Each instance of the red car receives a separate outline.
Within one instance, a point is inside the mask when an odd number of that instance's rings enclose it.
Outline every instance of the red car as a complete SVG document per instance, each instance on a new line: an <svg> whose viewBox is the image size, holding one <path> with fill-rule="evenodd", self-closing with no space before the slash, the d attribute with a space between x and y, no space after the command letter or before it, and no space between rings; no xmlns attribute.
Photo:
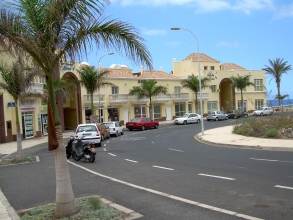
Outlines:
<svg viewBox="0 0 293 220"><path fill-rule="evenodd" d="M126 128L128 128L131 132L131 130L138 129L143 130L153 128L158 128L159 126L159 122L157 121L153 121L148 118L135 118L128 122L126 124Z"/></svg>

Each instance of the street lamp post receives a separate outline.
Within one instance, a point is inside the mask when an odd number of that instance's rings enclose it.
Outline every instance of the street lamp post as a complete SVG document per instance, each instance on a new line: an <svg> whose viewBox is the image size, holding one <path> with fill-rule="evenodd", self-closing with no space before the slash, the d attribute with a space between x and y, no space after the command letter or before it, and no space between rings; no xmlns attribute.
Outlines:
<svg viewBox="0 0 293 220"><path fill-rule="evenodd" d="M101 56L98 60L98 74L100 74L101 70L101 61L104 57L114 55L114 53L112 52L105 54ZM101 105L100 100L101 102L100 97L100 86L98 89L98 106L99 104L98 108L99 114L99 118L98 120L100 124L101 122L101 108L100 110Z"/></svg>
<svg viewBox="0 0 293 220"><path fill-rule="evenodd" d="M169 28L173 31L184 31L189 33L195 39L197 52L198 70L199 85L200 101L200 110L201 120L200 118L201 124L201 134L204 135L204 131L203 114L202 92L201 79L200 63L199 54L199 42L198 37L190 30L185 28L175 27L171 27L173 28Z"/></svg>

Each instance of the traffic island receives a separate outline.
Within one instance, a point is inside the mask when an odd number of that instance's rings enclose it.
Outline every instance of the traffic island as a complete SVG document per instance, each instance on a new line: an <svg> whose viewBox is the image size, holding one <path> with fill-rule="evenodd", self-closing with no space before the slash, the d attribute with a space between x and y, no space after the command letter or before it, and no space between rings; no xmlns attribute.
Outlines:
<svg viewBox="0 0 293 220"><path fill-rule="evenodd" d="M0 166L4 166L17 165L29 164L30 163L39 162L39 157L37 156L28 155L23 157L24 158L18 159L14 156L13 155L9 155L9 156L4 158L0 160Z"/></svg>
<svg viewBox="0 0 293 220"><path fill-rule="evenodd" d="M98 196L91 196L78 198L76 200L79 205L80 211L76 214L72 216L63 218L59 218L59 220L73 220L90 219L113 220L133 220L142 217L142 215L115 203L112 203L111 201L101 198ZM21 220L33 220L38 219L55 220L56 218L54 215L55 206L54 202L49 204L40 206L24 210L18 212Z"/></svg>

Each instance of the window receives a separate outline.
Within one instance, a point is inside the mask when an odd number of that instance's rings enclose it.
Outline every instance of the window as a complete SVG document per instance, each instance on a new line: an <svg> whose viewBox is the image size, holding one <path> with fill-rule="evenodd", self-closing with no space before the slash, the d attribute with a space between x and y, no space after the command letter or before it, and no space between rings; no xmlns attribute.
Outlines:
<svg viewBox="0 0 293 220"><path fill-rule="evenodd" d="M161 115L161 108L160 104L154 104L153 111L154 109L154 114L153 112L154 116L154 120L156 120L160 119Z"/></svg>
<svg viewBox="0 0 293 220"><path fill-rule="evenodd" d="M112 95L120 94L119 93L119 87L115 86L112 86Z"/></svg>
<svg viewBox="0 0 293 220"><path fill-rule="evenodd" d="M208 66L204 66L204 70L208 70Z"/></svg>
<svg viewBox="0 0 293 220"><path fill-rule="evenodd" d="M256 99L255 102L255 109L257 110L264 106L264 100L262 99Z"/></svg>
<svg viewBox="0 0 293 220"><path fill-rule="evenodd" d="M135 118L147 117L146 116L146 107L143 105L139 105L134 107Z"/></svg>
<svg viewBox="0 0 293 220"><path fill-rule="evenodd" d="M243 105L244 103L243 110L245 113L247 110L247 100L243 100ZM241 100L238 100L237 102L238 110L242 110L242 104Z"/></svg>
<svg viewBox="0 0 293 220"><path fill-rule="evenodd" d="M209 101L207 102L208 108L208 112L216 111L218 109L218 105L217 101Z"/></svg>
<svg viewBox="0 0 293 220"><path fill-rule="evenodd" d="M180 94L181 92L181 87L179 86L175 86L174 89L174 93L176 94Z"/></svg>
<svg viewBox="0 0 293 220"><path fill-rule="evenodd" d="M215 93L217 89L216 85L211 85L210 88L213 93Z"/></svg>
<svg viewBox="0 0 293 220"><path fill-rule="evenodd" d="M192 103L190 101L188 104L188 112L191 113L192 111Z"/></svg>
<svg viewBox="0 0 293 220"><path fill-rule="evenodd" d="M186 112L186 105L183 101L182 103L175 103L175 115L176 117L181 116L183 116Z"/></svg>
<svg viewBox="0 0 293 220"><path fill-rule="evenodd" d="M215 70L215 67L213 66L210 67L211 70Z"/></svg>
<svg viewBox="0 0 293 220"><path fill-rule="evenodd" d="M263 91L263 79L254 79L255 91Z"/></svg>

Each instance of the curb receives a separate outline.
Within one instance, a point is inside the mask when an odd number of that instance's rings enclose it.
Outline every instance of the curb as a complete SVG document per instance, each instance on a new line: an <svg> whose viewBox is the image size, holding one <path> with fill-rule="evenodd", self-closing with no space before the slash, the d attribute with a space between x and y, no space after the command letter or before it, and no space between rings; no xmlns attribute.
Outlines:
<svg viewBox="0 0 293 220"><path fill-rule="evenodd" d="M193 136L194 140L203 144L206 144L210 146L217 147L233 148L242 149L248 149L257 150L272 151L289 152L293 152L293 148L277 147L270 147L255 145L244 145L230 144L226 144L214 142L208 141L200 137L201 135L202 134L198 133Z"/></svg>
<svg viewBox="0 0 293 220"><path fill-rule="evenodd" d="M1 190L1 187L0 190L0 203L3 205L7 212L9 217L10 217L11 220L20 220L20 218L15 210L10 204Z"/></svg>

